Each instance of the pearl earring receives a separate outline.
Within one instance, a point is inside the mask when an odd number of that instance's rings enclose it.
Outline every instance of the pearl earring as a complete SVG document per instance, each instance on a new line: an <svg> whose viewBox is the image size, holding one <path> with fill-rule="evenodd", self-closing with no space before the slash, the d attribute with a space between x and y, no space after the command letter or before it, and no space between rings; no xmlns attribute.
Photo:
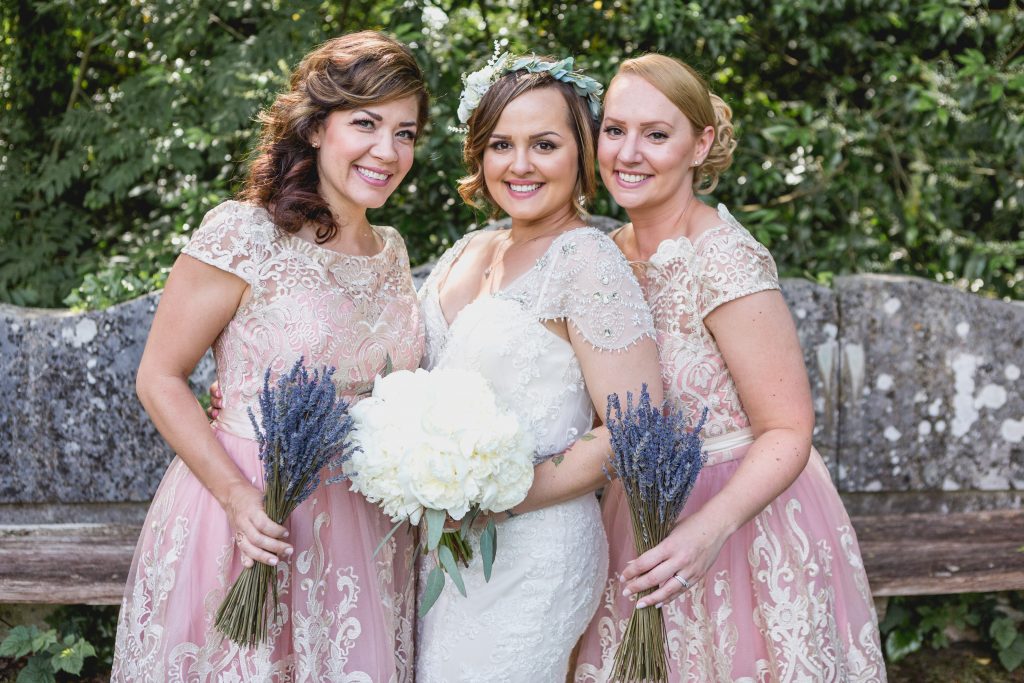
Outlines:
<svg viewBox="0 0 1024 683"><path fill-rule="evenodd" d="M312 146L314 149L319 149L320 145L319 142L314 142L313 141Z"/></svg>

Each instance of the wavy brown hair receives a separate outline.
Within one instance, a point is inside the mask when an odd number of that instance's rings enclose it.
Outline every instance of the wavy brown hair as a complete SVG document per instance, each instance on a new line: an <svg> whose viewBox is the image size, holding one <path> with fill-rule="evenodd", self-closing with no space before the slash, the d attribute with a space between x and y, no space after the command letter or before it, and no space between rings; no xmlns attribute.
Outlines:
<svg viewBox="0 0 1024 683"><path fill-rule="evenodd" d="M546 72L534 73L520 70L503 75L485 93L467 123L468 130L463 147L463 158L468 174L459 181L458 191L465 202L475 208L488 208L491 218L497 218L501 211L487 190L483 169L483 157L499 119L506 106L523 93L539 88L552 87L560 91L568 106L568 122L576 141L578 170L572 198L573 207L580 217L586 214L585 203L592 200L597 188L595 169L596 142L599 124L591 115L588 98L577 95L571 84L559 81Z"/></svg>
<svg viewBox="0 0 1024 683"><path fill-rule="evenodd" d="M322 243L332 239L340 228L326 200L318 192L317 150L311 146L311 138L332 111L358 108L414 96L418 103L417 125L422 129L428 115L428 95L422 72L409 49L397 41L375 31L362 31L331 39L306 55L291 76L289 90L280 94L271 106L260 114L261 134L240 198L261 205L269 211L277 228L294 234L306 223L316 224L316 242Z"/></svg>

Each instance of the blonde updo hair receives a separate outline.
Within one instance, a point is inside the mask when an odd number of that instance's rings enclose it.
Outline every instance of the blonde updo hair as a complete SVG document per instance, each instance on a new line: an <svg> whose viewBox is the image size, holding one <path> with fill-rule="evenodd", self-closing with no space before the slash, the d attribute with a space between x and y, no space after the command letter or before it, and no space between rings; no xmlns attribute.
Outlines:
<svg viewBox="0 0 1024 683"><path fill-rule="evenodd" d="M714 190L722 173L731 166L736 145L731 108L718 96L711 93L706 83L694 69L677 59L658 54L648 54L622 62L617 75L628 74L636 75L651 84L670 100L691 122L695 134L699 134L709 125L715 130L715 136L708 154L700 165L695 168L693 186L696 194L708 194Z"/></svg>

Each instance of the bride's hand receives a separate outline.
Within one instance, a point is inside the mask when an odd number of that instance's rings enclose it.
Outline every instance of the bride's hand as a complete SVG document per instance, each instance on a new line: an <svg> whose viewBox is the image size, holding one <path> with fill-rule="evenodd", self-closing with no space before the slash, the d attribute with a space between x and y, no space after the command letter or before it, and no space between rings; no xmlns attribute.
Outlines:
<svg viewBox="0 0 1024 683"><path fill-rule="evenodd" d="M223 397L220 391L218 381L214 381L209 388L210 406L207 410L207 416L212 420L217 418L221 409L223 408Z"/></svg>
<svg viewBox="0 0 1024 683"><path fill-rule="evenodd" d="M293 553L293 547L281 540L289 535L286 528L274 522L265 512L263 505L263 494L249 483L237 485L230 489L223 506L234 534L234 539L240 550L244 567L249 567L256 561L275 566L281 558L289 556Z"/></svg>
<svg viewBox="0 0 1024 683"><path fill-rule="evenodd" d="M701 580L714 562L730 534L730 530L719 524L706 523L698 511L677 524L668 537L658 545L627 564L620 576L625 583L623 595L630 597L652 588L657 590L643 597L637 602L637 609L652 605L658 607L672 600Z"/></svg>

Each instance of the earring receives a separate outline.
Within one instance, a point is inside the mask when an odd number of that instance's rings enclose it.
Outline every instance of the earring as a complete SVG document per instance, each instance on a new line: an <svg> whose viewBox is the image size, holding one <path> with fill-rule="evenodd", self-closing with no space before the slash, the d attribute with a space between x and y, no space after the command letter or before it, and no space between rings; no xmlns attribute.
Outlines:
<svg viewBox="0 0 1024 683"><path fill-rule="evenodd" d="M311 143L311 146L315 149L319 149L320 145L319 142L315 142L315 141Z"/></svg>

